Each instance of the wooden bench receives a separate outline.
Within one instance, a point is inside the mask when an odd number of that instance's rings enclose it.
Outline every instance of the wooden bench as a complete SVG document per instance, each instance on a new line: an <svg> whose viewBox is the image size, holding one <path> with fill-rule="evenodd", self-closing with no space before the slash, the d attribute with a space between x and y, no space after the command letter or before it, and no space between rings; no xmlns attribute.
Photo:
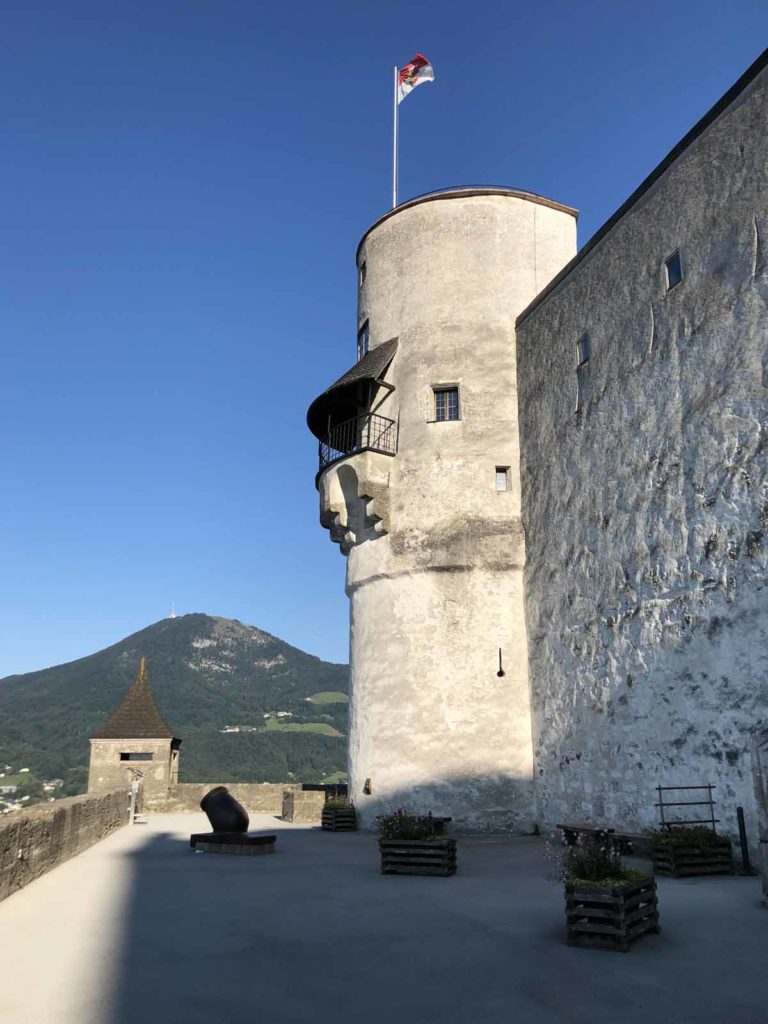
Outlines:
<svg viewBox="0 0 768 1024"><path fill-rule="evenodd" d="M618 831L614 828L577 824L560 824L556 826L563 834L565 843L570 846L575 844L580 836L598 836L607 834L622 854L648 856L650 855L650 838L644 835Z"/></svg>

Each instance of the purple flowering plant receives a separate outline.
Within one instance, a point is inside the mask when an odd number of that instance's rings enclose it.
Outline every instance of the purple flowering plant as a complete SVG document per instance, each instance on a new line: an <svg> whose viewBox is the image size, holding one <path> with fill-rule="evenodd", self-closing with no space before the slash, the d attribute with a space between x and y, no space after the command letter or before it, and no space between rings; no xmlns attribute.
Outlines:
<svg viewBox="0 0 768 1024"><path fill-rule="evenodd" d="M376 816L375 825L381 839L422 840L428 840L442 837L436 836L434 823L431 811L424 814L419 814L402 807L394 810L388 814Z"/></svg>
<svg viewBox="0 0 768 1024"><path fill-rule="evenodd" d="M559 829L549 844L549 857L556 860L559 868L556 878L560 882L595 885L613 885L630 882L645 876L647 872L638 871L626 867L622 860L619 847L611 833L607 831L601 831L594 834L579 834L575 840L570 839Z"/></svg>

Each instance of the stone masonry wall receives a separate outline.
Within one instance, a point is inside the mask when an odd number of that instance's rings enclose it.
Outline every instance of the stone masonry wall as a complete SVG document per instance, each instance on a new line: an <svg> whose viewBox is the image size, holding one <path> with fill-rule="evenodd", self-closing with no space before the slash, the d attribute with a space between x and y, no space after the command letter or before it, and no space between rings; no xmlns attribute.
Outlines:
<svg viewBox="0 0 768 1024"><path fill-rule="evenodd" d="M124 788L96 795L84 795L35 806L3 817L0 821L0 901L53 868L98 842L129 821L129 791Z"/></svg>
<svg viewBox="0 0 768 1024"><path fill-rule="evenodd" d="M713 783L723 828L734 833L736 806L743 805L753 839L757 825L749 755L752 734L768 708L768 348L768 211L765 200L767 73L763 70L563 279L518 322L518 377L522 455L523 521L527 545L526 605L534 726L535 770L539 815L545 825L566 819L637 828L657 823L655 786ZM663 261L679 247L684 273L682 283L667 291ZM592 358L577 374L576 345L587 331Z"/></svg>
<svg viewBox="0 0 768 1024"><path fill-rule="evenodd" d="M293 823L317 823L321 821L323 808L325 804L326 794L322 791L285 791L283 795L282 810L282 820Z"/></svg>
<svg viewBox="0 0 768 1024"><path fill-rule="evenodd" d="M150 812L179 813L200 811L200 802L204 795L217 785L225 785L230 792L244 807L249 814L272 814L278 816L282 814L284 793L289 792L301 793L302 788L301 784L241 783L212 782L208 783L186 783L174 785L168 788L167 795L144 794L142 809Z"/></svg>
<svg viewBox="0 0 768 1024"><path fill-rule="evenodd" d="M141 772L141 784L144 795L164 793L171 780L172 751L170 738L160 739L92 739L88 783L88 792L104 792L129 784L131 780L130 768L137 769ZM120 753L137 753L152 754L152 759L148 761L122 761Z"/></svg>

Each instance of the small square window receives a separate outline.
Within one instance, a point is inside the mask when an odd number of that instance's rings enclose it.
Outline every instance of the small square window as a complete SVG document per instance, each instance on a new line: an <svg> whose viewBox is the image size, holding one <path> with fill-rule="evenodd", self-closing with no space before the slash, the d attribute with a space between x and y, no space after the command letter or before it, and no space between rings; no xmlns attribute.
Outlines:
<svg viewBox="0 0 768 1024"><path fill-rule="evenodd" d="M496 469L496 490L499 492L503 492L508 490L509 476L509 467L497 466Z"/></svg>
<svg viewBox="0 0 768 1024"><path fill-rule="evenodd" d="M434 388L435 403L435 421L459 420L459 394L457 385L452 387L439 387Z"/></svg>
<svg viewBox="0 0 768 1024"><path fill-rule="evenodd" d="M365 282L366 278L366 274L367 266L365 260L359 265L358 272L358 281L359 287L362 287Z"/></svg>
<svg viewBox="0 0 768 1024"><path fill-rule="evenodd" d="M591 346L589 336L585 334L577 343L577 367L583 365L589 361L591 354Z"/></svg>
<svg viewBox="0 0 768 1024"><path fill-rule="evenodd" d="M364 357L368 352L369 348L369 324L367 320L358 331L357 342L357 355L358 361Z"/></svg>
<svg viewBox="0 0 768 1024"><path fill-rule="evenodd" d="M681 257L679 249L665 260L665 264L667 287L668 292L683 280L683 274Z"/></svg>

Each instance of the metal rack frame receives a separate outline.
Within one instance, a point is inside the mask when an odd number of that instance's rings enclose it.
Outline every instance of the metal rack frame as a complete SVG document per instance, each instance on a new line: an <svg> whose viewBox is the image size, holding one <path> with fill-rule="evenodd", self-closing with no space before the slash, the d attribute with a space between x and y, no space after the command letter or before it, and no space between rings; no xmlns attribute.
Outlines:
<svg viewBox="0 0 768 1024"><path fill-rule="evenodd" d="M711 828L716 833L716 825L720 821L715 816L715 803L712 792L716 787L711 784L704 785L657 786L659 799L656 805L659 809L660 819L660 825L662 829L669 829L677 826L694 825ZM665 810L674 807L687 807L690 806L709 807L709 817L693 819L669 820L665 817ZM687 791L702 791L707 790L708 800L664 800L664 793Z"/></svg>

